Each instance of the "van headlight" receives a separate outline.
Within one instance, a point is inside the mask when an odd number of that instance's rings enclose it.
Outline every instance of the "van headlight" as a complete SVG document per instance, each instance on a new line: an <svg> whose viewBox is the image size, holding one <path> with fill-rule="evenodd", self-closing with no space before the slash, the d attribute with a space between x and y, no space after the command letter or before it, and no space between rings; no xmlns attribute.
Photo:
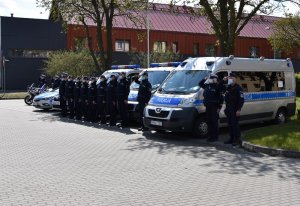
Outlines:
<svg viewBox="0 0 300 206"><path fill-rule="evenodd" d="M195 98L188 98L186 99L182 99L179 104L179 106L190 105L194 103L195 102Z"/></svg>

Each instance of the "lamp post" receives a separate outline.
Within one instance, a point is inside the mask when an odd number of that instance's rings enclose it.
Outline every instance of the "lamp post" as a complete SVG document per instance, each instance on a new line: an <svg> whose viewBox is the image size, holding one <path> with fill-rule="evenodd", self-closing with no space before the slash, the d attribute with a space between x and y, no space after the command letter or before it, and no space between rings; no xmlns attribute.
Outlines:
<svg viewBox="0 0 300 206"><path fill-rule="evenodd" d="M273 58L276 59L276 42L274 38L273 41ZM271 28L269 27L265 27L265 30L271 30Z"/></svg>
<svg viewBox="0 0 300 206"><path fill-rule="evenodd" d="M147 68L151 67L150 66L150 27L149 12L149 0L147 0L147 7L146 16L147 36Z"/></svg>

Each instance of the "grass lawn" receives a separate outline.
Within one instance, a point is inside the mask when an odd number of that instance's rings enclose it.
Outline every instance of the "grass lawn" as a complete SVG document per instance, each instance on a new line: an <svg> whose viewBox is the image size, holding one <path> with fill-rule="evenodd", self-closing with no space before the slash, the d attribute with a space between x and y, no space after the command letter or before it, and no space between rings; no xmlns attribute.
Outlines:
<svg viewBox="0 0 300 206"><path fill-rule="evenodd" d="M25 97L25 95L26 97L28 93L26 92L20 92L16 93L6 93L3 97L1 96L4 95L0 93L0 97L2 97L2 100L3 99L24 99Z"/></svg>
<svg viewBox="0 0 300 206"><path fill-rule="evenodd" d="M300 120L296 120L296 116L292 118L292 120L285 124L279 125L274 125L267 127L260 128L252 130L249 131L245 133L245 140L254 144L273 148L277 148L289 150L300 151ZM300 97L298 97L297 100L297 108L299 111L300 107Z"/></svg>

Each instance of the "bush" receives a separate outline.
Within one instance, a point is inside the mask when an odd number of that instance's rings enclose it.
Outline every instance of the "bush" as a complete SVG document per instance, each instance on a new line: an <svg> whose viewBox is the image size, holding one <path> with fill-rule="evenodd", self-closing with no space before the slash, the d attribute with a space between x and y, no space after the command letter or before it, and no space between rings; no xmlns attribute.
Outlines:
<svg viewBox="0 0 300 206"><path fill-rule="evenodd" d="M296 92L297 96L300 96L300 74L298 74L300 73L296 74Z"/></svg>
<svg viewBox="0 0 300 206"><path fill-rule="evenodd" d="M46 62L46 66L44 69L47 74L51 76L53 76L56 74L60 74L64 72L66 72L74 77L86 75L88 76L96 72L95 66L92 58L88 51L84 50L82 51L75 51L77 52L69 51L59 51L50 53L48 60Z"/></svg>

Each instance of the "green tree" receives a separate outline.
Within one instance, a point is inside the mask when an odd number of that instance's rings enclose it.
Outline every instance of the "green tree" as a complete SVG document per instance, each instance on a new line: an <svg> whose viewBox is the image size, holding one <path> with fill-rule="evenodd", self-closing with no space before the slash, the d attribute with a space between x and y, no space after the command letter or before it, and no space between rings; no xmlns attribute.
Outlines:
<svg viewBox="0 0 300 206"><path fill-rule="evenodd" d="M101 70L103 71L109 69L112 63L112 52L113 54L112 35L113 22L116 16L124 16L124 18L129 18L137 27L142 25L144 22L144 17L139 15L139 11L146 8L147 0L125 0L121 1L115 0L37 0L38 5L47 9L50 10L50 17L67 22L72 21L83 25L85 29L90 53L94 61L95 66L97 70ZM99 51L100 62L98 60L92 47L92 43L88 21L94 22L96 26L96 40ZM104 42L106 42L107 48L104 47Z"/></svg>
<svg viewBox="0 0 300 206"><path fill-rule="evenodd" d="M180 54L178 53L174 53L171 51L167 50L167 51L163 53L155 52L151 52L150 55L150 62L156 63L167 62L179 61L182 59ZM148 56L146 52L136 51L138 50L134 50L130 51L129 55L131 59L131 63L134 64L140 64L142 68L147 68L147 56Z"/></svg>
<svg viewBox="0 0 300 206"><path fill-rule="evenodd" d="M56 74L60 74L64 72L66 72L71 75L75 77L79 76L88 75L88 76L97 72L95 69L93 60L88 51L87 50L83 50L81 51L59 51L50 53L48 60L46 60L46 64L44 69L46 73L50 75L50 76L54 76Z"/></svg>
<svg viewBox="0 0 300 206"><path fill-rule="evenodd" d="M270 42L273 48L283 50L287 52L290 52L293 48L298 47L300 47L300 14L296 14L298 15L290 15L280 20L275 23L273 28L274 30L274 34L269 38L269 42Z"/></svg>
<svg viewBox="0 0 300 206"><path fill-rule="evenodd" d="M298 0L234 0L184 0L183 3L185 5L198 5L197 9L190 9L186 11L198 15L205 15L211 23L214 32L218 39L221 51L221 55L226 56L230 55L235 53L235 41L238 36L243 29L247 24L257 13L270 14L274 12L277 8L283 8L283 4L286 2L291 2L299 5ZM182 1L173 0L171 5L177 4ZM176 6L171 6L174 8Z"/></svg>

